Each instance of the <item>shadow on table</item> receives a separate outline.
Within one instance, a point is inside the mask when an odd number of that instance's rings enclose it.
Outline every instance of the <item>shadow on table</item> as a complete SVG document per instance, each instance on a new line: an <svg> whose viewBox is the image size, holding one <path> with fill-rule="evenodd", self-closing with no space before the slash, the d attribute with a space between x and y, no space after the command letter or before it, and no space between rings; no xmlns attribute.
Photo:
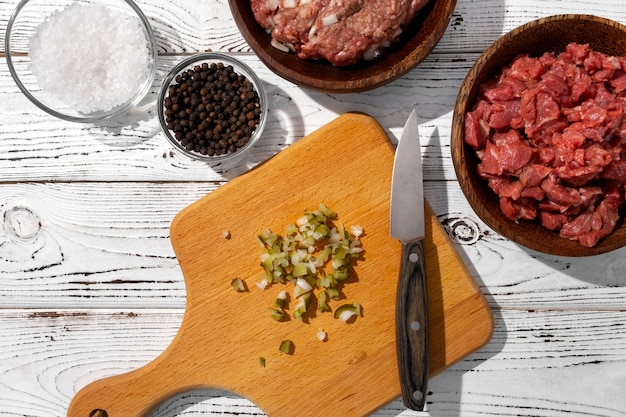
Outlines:
<svg viewBox="0 0 626 417"><path fill-rule="evenodd" d="M626 287L626 281L624 277L626 269L626 248L617 249L608 253L585 257L567 257L548 255L540 253L524 247L520 246L528 255L541 262L549 268L567 275L575 279L591 285L594 288L600 287L611 288L617 288ZM624 297L607 295L611 302L617 303L622 309L624 305Z"/></svg>

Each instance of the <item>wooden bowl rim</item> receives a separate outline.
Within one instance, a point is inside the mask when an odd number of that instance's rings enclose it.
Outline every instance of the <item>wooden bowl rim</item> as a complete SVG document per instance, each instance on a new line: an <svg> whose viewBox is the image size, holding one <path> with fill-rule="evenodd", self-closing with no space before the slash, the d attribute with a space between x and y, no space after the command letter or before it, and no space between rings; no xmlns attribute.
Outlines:
<svg viewBox="0 0 626 417"><path fill-rule="evenodd" d="M477 197L477 192L489 191L492 200L497 200L495 193L489 189L485 181L478 185L481 189L477 190L476 182L471 182L478 175L470 171L468 161L476 158L473 149L463 141L465 112L474 105L477 79L485 67L502 47L512 45L518 36L540 30L543 25L569 21L612 28L622 33L626 41L626 26L610 19L586 14L560 14L545 17L528 22L509 31L489 46L476 61L466 76L459 90L453 113L451 136L451 149L453 164L460 186L470 205L480 219L489 227L504 237L530 249L547 254L569 257L578 257L598 255L623 247L626 243L626 226L624 222L624 213L622 213L614 231L592 248L583 247L577 242L560 237L557 233L549 231L539 224L528 222L516 223L504 217L497 204L487 205ZM509 64L516 54L528 52L519 50L502 54L510 57ZM495 73L484 75L482 80L486 80L496 75ZM544 48L547 52L549 47Z"/></svg>
<svg viewBox="0 0 626 417"><path fill-rule="evenodd" d="M270 34L262 38L267 43L263 44L258 40L260 26L250 29L241 13L251 13L251 9L239 10L241 4L250 5L249 1L229 0L230 8L237 26L250 47L264 64L277 75L297 85L331 93L354 93L366 91L382 86L401 77L418 65L436 46L445 32L452 17L457 0L431 0L416 16L414 22L420 21L421 27L415 29L414 37L401 40L398 45L393 45L385 51L385 57L368 63L363 62L349 67L336 67L324 61L305 61L292 54L287 57L279 56L285 52L269 49ZM283 61L295 61L304 68L310 67L316 70L305 73L293 69ZM393 55L397 61L392 65L388 65L384 62ZM442 18L433 17L433 12L443 9ZM424 25L430 28L430 32L424 37L421 30ZM332 81L328 77L336 74L340 76ZM408 50L408 45L418 42Z"/></svg>

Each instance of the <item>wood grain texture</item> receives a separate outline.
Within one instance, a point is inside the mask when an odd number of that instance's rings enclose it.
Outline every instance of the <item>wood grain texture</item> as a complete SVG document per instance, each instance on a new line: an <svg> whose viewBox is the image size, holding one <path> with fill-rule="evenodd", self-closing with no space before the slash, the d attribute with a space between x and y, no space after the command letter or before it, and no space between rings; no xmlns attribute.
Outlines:
<svg viewBox="0 0 626 417"><path fill-rule="evenodd" d="M426 399L429 376L429 364L430 354L427 280L425 273L425 241L423 237L416 240L402 243L400 272L397 285L396 306L396 347L402 399L407 408L418 411L423 411ZM414 255L416 259L409 259Z"/></svg>
<svg viewBox="0 0 626 417"><path fill-rule="evenodd" d="M171 240L185 277L187 296L185 319L175 340L159 358L137 371L96 382L77 393L68 412L68 417L80 417L96 409L105 409L110 417L142 416L168 397L197 387L210 387L235 392L248 398L270 416L319 415L330 408L340 415L367 415L397 397L400 391L396 357L395 320L396 285L400 262L400 243L389 235L389 200L394 149L380 125L367 115L345 114L293 145L253 171L232 181L180 212L173 221ZM358 301L364 308L364 315L349 325L333 318L332 314L312 314L306 321L290 320L279 324L268 317L267 309L282 288L260 291L255 285L263 276L258 256L253 256L257 234L267 227L278 233L305 210L314 210L322 202L338 213L345 226L360 225L364 228L364 255L354 268L353 283L347 283L342 290L346 302ZM427 276L429 281L430 351L430 374L435 375L485 344L490 339L493 323L488 306L430 209L427 213ZM349 160L329 171L317 169L326 162L351 151L356 137L363 143L361 151ZM296 346L294 355L283 355L277 348L284 339L292 339ZM243 279L250 291L238 295L229 284L235 276ZM319 326L329 333L329 341L320 342L315 335ZM266 367L258 366L259 357L267 358ZM225 229L231 234L228 240L221 235ZM328 386L334 387L335 395L328 395ZM276 395L275 386L281 386L281 395ZM341 303L331 302L335 310Z"/></svg>
<svg viewBox="0 0 626 417"><path fill-rule="evenodd" d="M622 417L626 408L626 398L622 395L626 372L626 354L623 347L626 343L626 312L514 310L495 310L493 336L486 346L430 380L427 409L424 413L407 411L399 398L372 413L372 417L421 416L427 415L448 417L489 415L502 416L515 410L521 415ZM64 417L74 393L95 380L133 370L154 360L173 340L183 320L184 310L138 309L120 310L0 310L0 416ZM214 389L198 389L179 394L162 402L149 417L265 416L263 412L249 400L230 392Z"/></svg>
<svg viewBox="0 0 626 417"><path fill-rule="evenodd" d="M136 369L160 355L177 334L185 306L185 285L169 241L169 225L177 212L347 111L361 111L374 116L391 139L397 138L411 109L416 108L422 131L426 197L493 310L496 328L490 344L430 380L426 413L410 412L397 399L371 414L376 417L420 416L455 417L519 415L624 417L625 358L626 258L624 249L582 260L540 254L503 238L477 218L457 184L449 148L452 111L461 82L480 53L505 32L536 18L561 13L589 13L626 23L626 9L616 0L575 0L567 2L540 0L459 0L447 30L432 54L410 73L379 89L358 94L334 95L299 89L275 75L256 58L238 31L225 0L137 0L156 31L159 53L157 80L143 110L113 125L83 126L57 121L37 110L20 93L10 77L0 44L0 263L0 416L62 417L75 393L90 382ZM265 135L248 160L230 166L197 164L174 153L158 130L149 98L155 99L159 81L183 57L208 49L230 53L244 59L261 77L270 95L271 119ZM228 392L211 389L186 392L164 401L150 417L265 415L252 402ZM0 33L4 34L9 14L19 0L0 0Z"/></svg>
<svg viewBox="0 0 626 417"><path fill-rule="evenodd" d="M3 184L0 188L0 217L3 221L0 237L1 280L0 303L1 308L134 308L139 305L148 308L185 308L185 288L182 275L169 241L169 226L176 213L221 186L210 182L124 183L77 182L73 183L29 183ZM427 199L456 246L492 307L515 308L553 308L626 310L626 258L623 250L596 256L592 260L555 257L531 251L504 239L488 228L473 212L455 182L430 180L424 185ZM439 159L427 151L425 162Z"/></svg>

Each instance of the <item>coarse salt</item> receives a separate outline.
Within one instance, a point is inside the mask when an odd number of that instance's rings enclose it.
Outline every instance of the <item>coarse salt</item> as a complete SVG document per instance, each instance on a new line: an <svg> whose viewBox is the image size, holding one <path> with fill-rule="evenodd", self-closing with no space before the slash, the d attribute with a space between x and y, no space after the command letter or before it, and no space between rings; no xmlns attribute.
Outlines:
<svg viewBox="0 0 626 417"><path fill-rule="evenodd" d="M56 11L37 27L36 33L30 38L29 49L31 68L41 89L78 112L87 114L100 111L107 111L130 100L142 86L149 74L152 59L148 52L148 41L140 20L136 17L112 10L99 3L84 4L74 3L65 9Z"/></svg>

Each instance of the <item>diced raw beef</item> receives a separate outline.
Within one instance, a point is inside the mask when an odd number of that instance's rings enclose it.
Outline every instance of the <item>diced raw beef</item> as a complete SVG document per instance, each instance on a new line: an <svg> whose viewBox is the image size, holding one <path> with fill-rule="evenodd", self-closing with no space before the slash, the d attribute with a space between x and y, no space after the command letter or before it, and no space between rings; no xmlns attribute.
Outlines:
<svg viewBox="0 0 626 417"><path fill-rule="evenodd" d="M479 87L480 95L475 105L465 118L465 141L474 148L479 159L478 174L488 181L489 186L500 198L500 207L505 216L514 221L537 219L547 229L557 231L565 238L575 240L584 246L594 246L614 229L625 201L626 175L626 56L615 57L592 50L588 44L571 43L559 54L545 53L537 58L524 55L518 57L496 77Z"/></svg>
<svg viewBox="0 0 626 417"><path fill-rule="evenodd" d="M545 227L550 230L557 231L562 228L563 224L567 222L568 218L566 215L560 213L556 213L545 211L541 211L539 215L541 224Z"/></svg>
<svg viewBox="0 0 626 417"><path fill-rule="evenodd" d="M482 160L483 169L485 173L500 175L506 172L512 173L524 167L530 160L533 154L533 150L527 143L523 141L519 133L515 130L509 130L509 132L500 139L495 142L487 142Z"/></svg>
<svg viewBox="0 0 626 417"><path fill-rule="evenodd" d="M517 125L521 122L520 113L520 100L510 100L508 101L499 101L494 103L491 108L491 115L489 119L489 128L498 129L510 127L514 127L512 125Z"/></svg>

